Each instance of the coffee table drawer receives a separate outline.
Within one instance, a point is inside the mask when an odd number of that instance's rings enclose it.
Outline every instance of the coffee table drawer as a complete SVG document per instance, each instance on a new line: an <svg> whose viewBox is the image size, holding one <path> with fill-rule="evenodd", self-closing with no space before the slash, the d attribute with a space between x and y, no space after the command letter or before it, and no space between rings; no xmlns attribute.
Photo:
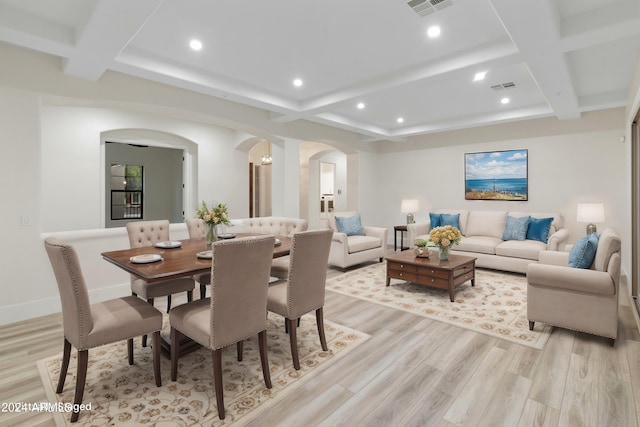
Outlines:
<svg viewBox="0 0 640 427"><path fill-rule="evenodd" d="M456 277L469 273L474 271L474 267L473 264L466 264L457 268L453 271L453 276Z"/></svg>
<svg viewBox="0 0 640 427"><path fill-rule="evenodd" d="M420 270L420 274L423 274L432 277L440 278L448 280L450 272L446 270L431 267L427 267Z"/></svg>
<svg viewBox="0 0 640 427"><path fill-rule="evenodd" d="M411 282L416 282L418 277L418 276L416 272L408 271L394 270L388 269L387 274L388 277L391 278L403 280Z"/></svg>
<svg viewBox="0 0 640 427"><path fill-rule="evenodd" d="M417 283L431 286L441 288L447 288L449 284L448 278L444 278L431 276L422 275L418 275Z"/></svg>
<svg viewBox="0 0 640 427"><path fill-rule="evenodd" d="M417 273L418 269L418 266L414 265L410 265L405 263L389 261L387 264L387 269L389 270L393 270L410 272Z"/></svg>

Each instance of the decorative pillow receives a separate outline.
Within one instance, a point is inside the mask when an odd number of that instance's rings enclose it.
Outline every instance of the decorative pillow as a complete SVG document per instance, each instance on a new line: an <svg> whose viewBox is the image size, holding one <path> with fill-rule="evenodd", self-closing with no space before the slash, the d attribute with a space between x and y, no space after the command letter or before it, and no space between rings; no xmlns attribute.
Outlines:
<svg viewBox="0 0 640 427"><path fill-rule="evenodd" d="M358 215L351 217L341 217L335 216L337 228L339 232L344 233L348 236L357 235L366 235L362 227L360 215Z"/></svg>
<svg viewBox="0 0 640 427"><path fill-rule="evenodd" d="M549 218L544 218L540 219L532 217L530 217L530 221L528 227L526 238L530 240L537 240L547 244L550 227L553 221L553 217Z"/></svg>
<svg viewBox="0 0 640 427"><path fill-rule="evenodd" d="M441 215L439 214L433 213L429 213L430 219L430 223L431 229L436 227L440 226Z"/></svg>
<svg viewBox="0 0 640 427"><path fill-rule="evenodd" d="M443 226L450 225L459 229L460 229L459 224L459 220L460 214L441 214L440 217L440 226Z"/></svg>
<svg viewBox="0 0 640 427"><path fill-rule="evenodd" d="M568 267L587 269L591 266L595 258L599 237L595 232L578 240L571 250L569 256Z"/></svg>
<svg viewBox="0 0 640 427"><path fill-rule="evenodd" d="M526 239L530 220L530 216L518 217L507 216L504 231L502 238L504 240L515 240L522 241Z"/></svg>

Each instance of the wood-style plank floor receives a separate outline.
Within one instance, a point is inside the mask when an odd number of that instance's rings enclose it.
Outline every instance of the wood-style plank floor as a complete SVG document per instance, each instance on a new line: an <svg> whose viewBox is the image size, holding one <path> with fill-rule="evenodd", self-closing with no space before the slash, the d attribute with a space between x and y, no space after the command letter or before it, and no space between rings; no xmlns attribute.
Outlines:
<svg viewBox="0 0 640 427"><path fill-rule="evenodd" d="M251 422L249 426L559 426L639 426L638 409L640 405L640 338L630 303L623 288L619 316L619 335L613 349L604 338L555 328L544 350L537 350L397 310L330 292L326 294L325 319L371 334L370 339L303 385L298 390ZM0 327L0 402L39 402L47 400L36 366L37 360L59 353L62 349L61 315L57 314ZM35 413L24 414L0 413L0 426L50 426L54 423L51 415ZM329 278L342 274L339 270L329 269ZM155 303L161 310L167 307L162 298ZM170 373L163 374L166 385Z"/></svg>

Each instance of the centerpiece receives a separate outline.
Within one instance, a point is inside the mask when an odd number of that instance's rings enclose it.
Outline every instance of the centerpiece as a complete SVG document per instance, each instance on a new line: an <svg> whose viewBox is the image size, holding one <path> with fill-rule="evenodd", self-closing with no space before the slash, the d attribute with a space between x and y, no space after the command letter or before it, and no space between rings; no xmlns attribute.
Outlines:
<svg viewBox="0 0 640 427"><path fill-rule="evenodd" d="M217 240L217 225L229 225L230 221L226 204L222 203L215 204L213 207L209 208L203 200L202 204L196 213L197 218L201 219L204 221L206 229L205 236L205 240L208 246Z"/></svg>
<svg viewBox="0 0 640 427"><path fill-rule="evenodd" d="M428 247L429 241L424 239L416 239L415 242L415 246L414 250L415 250L416 257L429 258L429 251Z"/></svg>
<svg viewBox="0 0 640 427"><path fill-rule="evenodd" d="M438 247L440 251L439 258L441 260L448 260L449 255L449 251L453 245L459 245L462 235L459 229L450 225L434 227L429 233L430 241Z"/></svg>

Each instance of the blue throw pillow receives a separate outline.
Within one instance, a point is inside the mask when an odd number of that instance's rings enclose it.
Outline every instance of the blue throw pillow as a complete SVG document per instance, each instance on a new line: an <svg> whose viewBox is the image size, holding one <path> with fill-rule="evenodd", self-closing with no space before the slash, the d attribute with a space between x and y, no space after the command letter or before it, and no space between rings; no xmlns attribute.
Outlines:
<svg viewBox="0 0 640 427"><path fill-rule="evenodd" d="M530 220L527 232L526 239L533 240L537 240L547 244L550 227L554 218L547 218L537 219L539 218L530 217Z"/></svg>
<svg viewBox="0 0 640 427"><path fill-rule="evenodd" d="M348 236L357 235L365 235L364 231L361 224L361 219L359 215L351 217L341 217L335 216L337 228L339 232L344 233Z"/></svg>
<svg viewBox="0 0 640 427"><path fill-rule="evenodd" d="M505 227L502 238L504 240L515 240L522 241L526 239L530 220L530 216L521 217L517 217L507 216Z"/></svg>
<svg viewBox="0 0 640 427"><path fill-rule="evenodd" d="M430 219L430 223L431 229L440 226L440 222L441 216L440 214L433 213L429 213Z"/></svg>
<svg viewBox="0 0 640 427"><path fill-rule="evenodd" d="M460 214L441 214L440 222L440 226L443 226L450 225L459 229L460 229L459 224L459 220Z"/></svg>
<svg viewBox="0 0 640 427"><path fill-rule="evenodd" d="M578 240L571 250L569 256L568 266L570 267L586 269L590 268L594 260L596 254L599 238L597 233L593 233Z"/></svg>

